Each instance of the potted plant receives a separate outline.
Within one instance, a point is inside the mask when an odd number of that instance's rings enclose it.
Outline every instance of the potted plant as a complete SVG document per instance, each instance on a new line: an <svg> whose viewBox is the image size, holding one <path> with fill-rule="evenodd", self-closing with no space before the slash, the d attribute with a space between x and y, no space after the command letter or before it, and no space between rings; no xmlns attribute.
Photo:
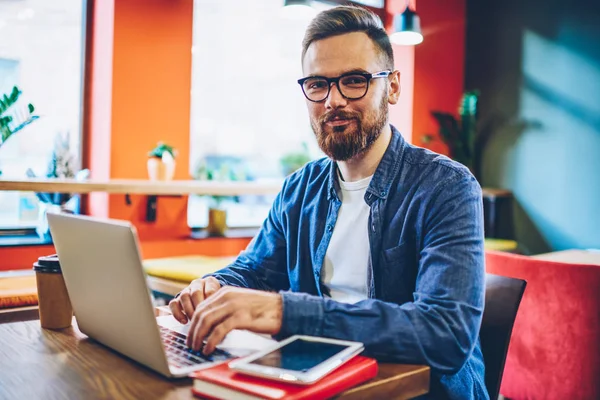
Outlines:
<svg viewBox="0 0 600 400"><path fill-rule="evenodd" d="M475 167L477 163L476 142L478 140L477 133L478 104L479 93L475 91L463 93L458 110L459 118L449 113L438 111L432 111L431 115L435 118L439 125L439 136L442 141L447 144L451 158L467 166L473 173L477 172ZM421 138L425 144L435 140L432 135L425 135Z"/></svg>
<svg viewBox="0 0 600 400"><path fill-rule="evenodd" d="M208 196L210 200L208 212L208 220L207 231L209 236L224 236L227 229L227 212L223 204L228 200L239 201L237 196L212 195ZM213 168L209 167L203 159L199 163L194 177L199 180L216 181L236 181L244 179L227 163L223 163L218 167Z"/></svg>
<svg viewBox="0 0 600 400"><path fill-rule="evenodd" d="M67 179L74 179L81 180L87 178L89 170L78 171L77 161L76 156L70 148L70 133L63 134L59 132L55 137L54 144L47 167L46 174L46 178ZM74 213L79 213L79 196L69 193L62 193L36 192L35 194L39 200L38 207L38 224L35 230L42 239L50 239L50 233L47 221L46 214L63 212ZM32 169L28 169L26 173L29 177L34 178L35 174Z"/></svg>
<svg viewBox="0 0 600 400"><path fill-rule="evenodd" d="M173 147L162 142L158 142L156 147L148 153L149 158L147 163L148 173L150 180L161 181L167 181L173 179L176 164L175 159L177 152Z"/></svg>

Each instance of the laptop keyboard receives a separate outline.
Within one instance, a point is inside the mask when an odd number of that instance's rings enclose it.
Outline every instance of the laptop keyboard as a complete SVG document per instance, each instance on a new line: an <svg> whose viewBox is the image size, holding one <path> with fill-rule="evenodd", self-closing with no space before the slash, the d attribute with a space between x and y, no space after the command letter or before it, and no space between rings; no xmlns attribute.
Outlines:
<svg viewBox="0 0 600 400"><path fill-rule="evenodd" d="M173 330L160 326L159 325L162 340L165 348L167 357L169 364L180 368L192 366L208 362L215 362L222 361L233 358L231 354L219 349L215 349L214 352L209 355L203 355L201 351L194 351L186 346L186 336Z"/></svg>

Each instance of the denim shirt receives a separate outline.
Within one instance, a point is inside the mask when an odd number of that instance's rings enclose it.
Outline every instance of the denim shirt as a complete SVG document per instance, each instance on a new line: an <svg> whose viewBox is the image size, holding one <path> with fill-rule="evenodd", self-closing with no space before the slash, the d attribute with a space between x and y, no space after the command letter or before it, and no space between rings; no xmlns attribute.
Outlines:
<svg viewBox="0 0 600 400"><path fill-rule="evenodd" d="M370 206L369 233L371 260L368 266L368 299L352 304L337 302L326 296L321 276L324 259L341 205L335 163L327 158L311 162L287 178L259 232L231 265L213 274L222 284L281 292L283 301L282 337L301 334L364 342L366 355L388 362L430 365L432 372L430 393L423 398L442 399L487 399L483 359L478 338L484 303L484 242L481 188L467 168L445 157L407 143L393 126L392 138L365 194L364 200ZM348 243L348 251L352 251L353 243Z"/></svg>

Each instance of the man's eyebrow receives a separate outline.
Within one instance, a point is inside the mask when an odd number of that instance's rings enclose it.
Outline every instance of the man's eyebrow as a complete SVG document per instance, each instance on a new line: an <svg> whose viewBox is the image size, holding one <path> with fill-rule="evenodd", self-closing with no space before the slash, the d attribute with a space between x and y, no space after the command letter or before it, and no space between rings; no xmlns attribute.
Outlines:
<svg viewBox="0 0 600 400"><path fill-rule="evenodd" d="M340 75L344 75L356 73L362 74L365 73L369 73L369 72L365 70L360 68L356 68L343 73Z"/></svg>
<svg viewBox="0 0 600 400"><path fill-rule="evenodd" d="M356 73L362 74L365 73L369 73L369 72L361 68L356 68L354 69L348 70L344 72L337 76L341 76ZM307 78L320 77L326 77L326 76L319 74L311 74L307 76Z"/></svg>

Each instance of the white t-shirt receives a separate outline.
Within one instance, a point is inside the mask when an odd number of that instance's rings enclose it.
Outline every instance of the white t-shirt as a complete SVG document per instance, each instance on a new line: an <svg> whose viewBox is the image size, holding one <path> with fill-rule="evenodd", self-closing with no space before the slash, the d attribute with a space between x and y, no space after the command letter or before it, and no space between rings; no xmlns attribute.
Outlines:
<svg viewBox="0 0 600 400"><path fill-rule="evenodd" d="M368 221L370 213L370 209L364 199L365 193L373 176L353 182L342 181L338 176L341 191L340 195L342 204L339 210L338 216L326 254L322 272L322 281L329 289L331 298L337 301L347 303L354 303L368 298L367 282L370 259L370 248L368 232Z"/></svg>

